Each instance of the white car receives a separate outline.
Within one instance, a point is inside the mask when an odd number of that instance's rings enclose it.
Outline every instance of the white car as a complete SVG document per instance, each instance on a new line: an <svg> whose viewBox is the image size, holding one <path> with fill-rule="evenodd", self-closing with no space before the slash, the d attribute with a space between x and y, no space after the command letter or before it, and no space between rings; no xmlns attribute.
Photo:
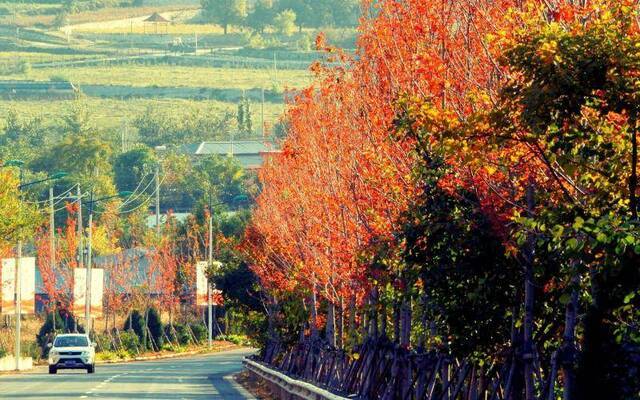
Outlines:
<svg viewBox="0 0 640 400"><path fill-rule="evenodd" d="M95 369L95 343L92 343L88 335L84 334L61 334L56 336L53 343L47 346L50 348L48 361L50 374L56 374L59 369L86 369L88 373L94 373Z"/></svg>

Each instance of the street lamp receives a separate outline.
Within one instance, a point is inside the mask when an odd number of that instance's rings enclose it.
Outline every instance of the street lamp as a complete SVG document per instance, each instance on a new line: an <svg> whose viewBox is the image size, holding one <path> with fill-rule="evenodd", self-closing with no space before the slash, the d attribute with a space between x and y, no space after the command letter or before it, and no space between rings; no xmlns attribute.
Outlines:
<svg viewBox="0 0 640 400"><path fill-rule="evenodd" d="M92 235L93 213L93 205L98 202L116 198L130 197L133 193L129 191L122 191L115 195L90 200L87 204L89 205L88 235L87 254L87 262L85 278L85 310L86 332L88 334L90 333L92 328L91 311L91 296L92 274L91 275L92 267Z"/></svg>
<svg viewBox="0 0 640 400"><path fill-rule="evenodd" d="M15 317L16 321L15 334L15 348L14 352L15 358L15 369L20 370L21 342L20 343L21 335L21 278L20 274L22 253L22 238L19 237L18 240L16 254L16 260L14 270L14 285ZM24 162L20 160L9 160L2 165L2 167L15 167L19 168L19 184L17 187L19 191L26 187L40 183L59 179L67 175L65 172L58 172L48 176L46 179L43 179L26 183L22 183L23 179L23 170Z"/></svg>

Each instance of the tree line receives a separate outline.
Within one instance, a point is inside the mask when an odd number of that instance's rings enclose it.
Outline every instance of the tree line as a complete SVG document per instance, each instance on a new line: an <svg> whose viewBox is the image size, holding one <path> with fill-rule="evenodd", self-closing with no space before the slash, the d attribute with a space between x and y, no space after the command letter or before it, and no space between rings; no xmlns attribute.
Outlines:
<svg viewBox="0 0 640 400"><path fill-rule="evenodd" d="M638 77L640 72L638 10L634 1L403 1L364 1L366 13L361 22L357 59L325 44L321 35L316 44L348 67L313 66L317 78L313 86L298 95L285 114L289 133L282 150L260 173L261 190L242 246L269 300L270 340L292 346L302 335L350 351L367 338L389 337L400 348L438 352L467 360L479 368L513 360L512 383L506 397L532 400L547 392L535 382L556 372L565 399L634 399L639 394L640 302L640 237L638 229Z"/></svg>
<svg viewBox="0 0 640 400"><path fill-rule="evenodd" d="M353 27L357 25L360 12L360 6L358 0L257 0L251 8L246 0L202 0L203 15L205 19L223 26L226 35L229 25L248 27L262 34L267 28L272 27L281 33L290 35L296 25L301 32L303 28L336 27Z"/></svg>

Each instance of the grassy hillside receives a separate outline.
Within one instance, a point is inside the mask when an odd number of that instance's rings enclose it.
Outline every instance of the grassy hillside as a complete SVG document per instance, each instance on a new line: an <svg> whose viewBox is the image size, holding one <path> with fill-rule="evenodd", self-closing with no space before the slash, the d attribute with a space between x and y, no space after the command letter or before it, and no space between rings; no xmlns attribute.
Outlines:
<svg viewBox="0 0 640 400"><path fill-rule="evenodd" d="M27 74L12 74L0 76L0 79L14 80L19 79L47 80L64 78L76 84L125 85L139 87L155 86L164 87L194 87L227 89L232 88L243 89L262 88L282 90L286 88L302 88L309 85L311 77L309 71L291 70L275 72L267 69L240 69L161 65L117 65L113 66L78 67L61 69L57 68L34 68Z"/></svg>

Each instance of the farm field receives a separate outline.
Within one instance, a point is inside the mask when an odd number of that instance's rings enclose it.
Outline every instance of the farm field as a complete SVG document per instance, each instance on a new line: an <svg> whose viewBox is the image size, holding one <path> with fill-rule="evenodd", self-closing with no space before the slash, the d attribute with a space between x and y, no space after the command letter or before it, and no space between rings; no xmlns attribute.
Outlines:
<svg viewBox="0 0 640 400"><path fill-rule="evenodd" d="M86 23L104 22L146 16L155 12L168 13L187 10L194 10L200 7L196 5L173 4L166 5L135 7L105 8L94 10L84 11L72 14L68 17L70 25ZM28 13L18 14L17 16L11 15L0 16L0 23L14 23L20 26L39 26L49 28L53 28L55 17L55 13L56 7L50 7L49 13L42 9L40 14ZM13 11L13 8L6 8Z"/></svg>
<svg viewBox="0 0 640 400"><path fill-rule="evenodd" d="M128 100L104 99L87 97L83 99L94 125L105 131L113 130L115 135L120 135L120 129L135 118L151 109L158 113L168 113L178 118L182 115L202 114L219 115L236 111L236 104L234 103L211 100L196 101L176 99L163 100L153 99L134 99ZM0 125L4 125L5 119L9 112L14 111L19 115L32 118L39 116L50 126L58 125L72 107L73 100L32 100L20 101L0 100ZM272 126L278 119L284 108L283 104L266 102L265 107L265 122L267 126ZM253 102L252 107L253 126L260 126L261 112L261 105ZM5 128L0 126L0 130Z"/></svg>
<svg viewBox="0 0 640 400"><path fill-rule="evenodd" d="M38 63L75 60L103 57L105 55L97 54L60 54L41 52L13 51L8 51L6 52L0 52L0 63L14 63L21 62Z"/></svg>
<svg viewBox="0 0 640 400"><path fill-rule="evenodd" d="M35 68L27 74L17 74L3 75L0 79L11 80L20 80L25 79L43 81L54 79L65 79L80 85L126 85L136 87L158 86L163 87L191 87L233 89L251 89L255 88L276 89L280 91L287 89L298 89L308 86L311 81L311 75L308 71L300 70L278 71L277 76L273 70L265 69L243 69L161 65L116 65L112 66L99 66L64 68Z"/></svg>

